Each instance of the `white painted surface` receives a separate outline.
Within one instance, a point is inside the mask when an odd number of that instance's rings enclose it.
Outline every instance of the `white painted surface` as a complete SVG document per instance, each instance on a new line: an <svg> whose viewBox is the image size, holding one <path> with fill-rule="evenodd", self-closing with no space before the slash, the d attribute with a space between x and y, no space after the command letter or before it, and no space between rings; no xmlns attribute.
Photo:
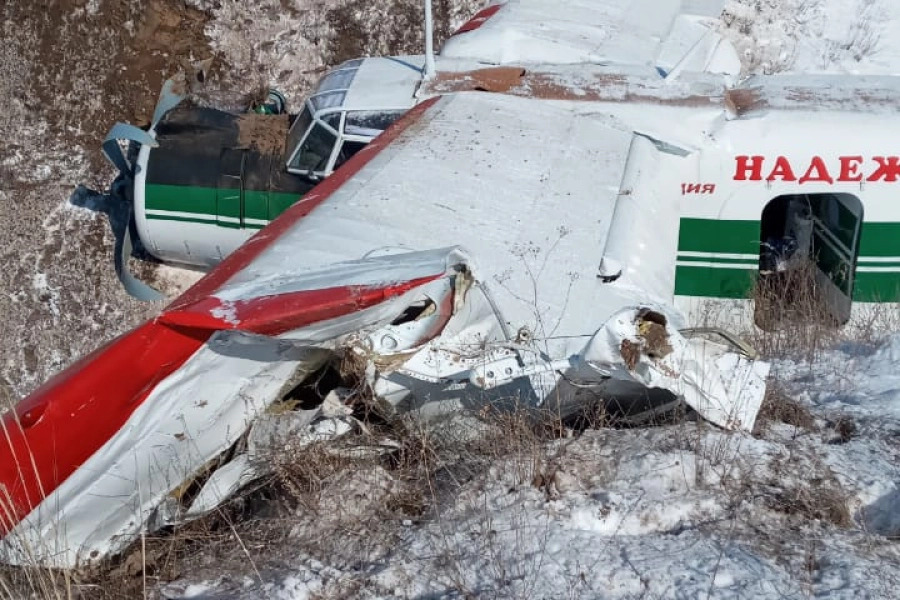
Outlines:
<svg viewBox="0 0 900 600"><path fill-rule="evenodd" d="M311 285L324 289L340 283L377 284L411 278L412 258L449 244L459 244L480 289L489 295L506 337L486 336L484 315L474 315L472 323L459 322L460 333L472 326L477 333L440 336L409 361L409 375L433 383L452 376L468 380L473 365L454 363L453 357L472 355L470 337L480 337L487 347L472 356L475 361L500 365L517 354L506 348L514 332L528 332L528 352L517 359L520 366L506 380L543 373L551 375L549 382L532 381L534 401L540 404L556 385L554 361L570 361L585 353L591 339L614 316L634 306L651 306L666 316L675 339L684 319L672 305L679 216L678 196L662 197L666 185L676 183L683 152L630 133L627 127L577 112L573 107L506 96L472 93L443 98L364 168L215 293L227 303L261 294L293 291ZM615 253L625 267L624 276L612 283L604 283L596 276L605 250ZM705 385L719 376L713 363L694 363L694 378ZM689 359L693 346L684 341L667 366L670 374L682 372L673 366ZM617 370L621 377L673 389L672 377L644 381L634 370ZM612 365L622 364L618 344L624 339L618 329L605 354ZM733 399L723 384L710 393L723 403ZM377 270L371 261L358 261L375 253L388 253ZM621 179L633 143L635 148L625 181ZM750 394L758 408L761 385ZM429 362L445 352L446 362ZM679 380L677 394L687 388ZM402 249L417 255L394 254ZM617 218L616 232L608 231Z"/></svg>
<svg viewBox="0 0 900 600"><path fill-rule="evenodd" d="M725 2L713 0L687 3L641 0L625 3L614 0L562 0L549 6L541 0L508 0L500 10L477 29L450 38L441 49L441 56L474 59L494 64L533 63L556 63L643 64L669 71L693 51L693 59L688 59L696 70L704 70L708 65L728 66L735 75L740 68L731 44L719 45L719 37L713 26Z"/></svg>
<svg viewBox="0 0 900 600"><path fill-rule="evenodd" d="M177 371L157 385L124 426L96 453L52 493L4 538L0 550L6 562L31 565L32 555L41 555L48 566L69 567L124 548L149 524L164 525L167 511L158 512L169 492L197 474L200 468L234 443L258 415L262 413L300 362L312 354L310 350L234 332L219 332Z"/></svg>
<svg viewBox="0 0 900 600"><path fill-rule="evenodd" d="M347 110L400 109L409 108L416 103L414 95L422 78L422 70L424 66L424 56L400 56L396 57L369 57L363 60L349 89L342 106Z"/></svg>
<svg viewBox="0 0 900 600"><path fill-rule="evenodd" d="M595 273L599 264L631 134L547 104L516 98L474 94L442 99L426 120L413 126L314 211L296 225L223 288L220 295L228 298L235 286L272 277L285 278L327 265L357 259L382 249L424 250L459 245L471 256L476 278L488 286L513 331L524 325L554 346L580 345L567 336L587 336L621 301L604 302Z"/></svg>

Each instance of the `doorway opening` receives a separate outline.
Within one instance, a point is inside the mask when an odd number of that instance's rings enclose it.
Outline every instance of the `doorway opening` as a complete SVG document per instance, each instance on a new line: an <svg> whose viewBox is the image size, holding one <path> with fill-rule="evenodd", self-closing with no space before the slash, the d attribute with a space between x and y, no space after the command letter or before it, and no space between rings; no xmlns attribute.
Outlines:
<svg viewBox="0 0 900 600"><path fill-rule="evenodd" d="M837 327L846 323L850 316L863 213L862 202L855 195L824 193L782 195L771 200L762 211L760 237L759 276L754 296L756 325L767 330L779 328L786 320L818 323Z"/></svg>

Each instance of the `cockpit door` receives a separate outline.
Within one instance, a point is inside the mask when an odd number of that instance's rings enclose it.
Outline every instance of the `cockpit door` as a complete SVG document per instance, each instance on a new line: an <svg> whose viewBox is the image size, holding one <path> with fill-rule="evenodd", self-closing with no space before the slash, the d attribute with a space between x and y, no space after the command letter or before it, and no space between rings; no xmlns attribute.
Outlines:
<svg viewBox="0 0 900 600"><path fill-rule="evenodd" d="M240 228L244 226L244 197L243 181L246 153L243 149L225 148L222 152L220 160L220 168L217 187L217 211L216 220L218 226L232 228Z"/></svg>

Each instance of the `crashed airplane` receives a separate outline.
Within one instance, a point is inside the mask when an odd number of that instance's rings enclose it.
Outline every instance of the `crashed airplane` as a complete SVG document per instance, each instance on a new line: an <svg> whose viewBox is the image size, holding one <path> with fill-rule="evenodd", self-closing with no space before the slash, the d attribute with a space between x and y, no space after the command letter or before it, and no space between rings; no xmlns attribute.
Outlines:
<svg viewBox="0 0 900 600"><path fill-rule="evenodd" d="M727 428L750 429L762 398L768 366L724 345L678 333L686 325L672 305L677 227L676 202L660 207L644 233L654 242L643 255L648 266L609 281L599 276L602 259L627 263L615 235L616 222L634 219L618 189L633 152L658 163L681 158L658 150L653 141L579 110L511 96L460 92L419 105L332 176L250 240L152 320L87 357L46 384L6 416L2 480L7 499L3 517L6 560L25 562L27 549L46 548L41 557L61 567L118 550L147 527L158 527L213 507L264 467L253 458L253 443L211 474L190 506L180 506L172 493L247 436L254 441L253 425L308 375L319 371L337 353L352 352L363 361L366 383L377 400L399 411L416 410L425 417L499 402L574 414L594 397L628 395L649 387L671 391L711 421ZM347 418L338 413L309 424L332 431L347 430Z"/></svg>
<svg viewBox="0 0 900 600"><path fill-rule="evenodd" d="M72 568L117 552L145 532L204 514L267 470L266 447L273 430L302 441L329 439L353 428L353 408L361 401L427 418L489 406L525 407L567 416L611 400L637 406L683 402L720 428L752 430L770 366L728 333L702 329L701 302L747 305L755 278L776 277L792 264L770 248L790 237L793 251L814 260L822 304L838 323L847 321L853 304L886 289L900 237L879 235L899 219L889 201L898 175L891 144L899 137L895 120L871 117L894 110L898 83L892 78L769 77L730 87L716 74L681 71L676 78L664 76L652 65L540 65L438 74L428 83L434 97L418 104L327 178L228 256L156 317L69 367L3 416L5 443L0 444L0 552L6 562ZM337 381L313 407L296 401L296 390L337 360L350 360L364 399ZM807 142L804 133L812 122L835 135ZM869 235L863 239L862 199L867 201ZM190 483L201 488L191 495L180 493Z"/></svg>

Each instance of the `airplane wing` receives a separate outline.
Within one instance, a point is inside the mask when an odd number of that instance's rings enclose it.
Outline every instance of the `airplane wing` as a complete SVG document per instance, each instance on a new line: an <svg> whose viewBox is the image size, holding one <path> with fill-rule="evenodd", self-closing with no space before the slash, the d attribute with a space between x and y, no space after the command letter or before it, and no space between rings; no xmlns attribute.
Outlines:
<svg viewBox="0 0 900 600"><path fill-rule="evenodd" d="M644 65L654 67L664 76L683 70L736 74L740 73L740 61L733 49L715 30L714 24L725 5L724 0L686 0L662 3L655 0L638 0L627 2L616 0L561 0L549 6L544 0L510 0L485 8L457 31L441 48L441 57L475 60L494 65L534 63L570 64L579 63Z"/></svg>
<svg viewBox="0 0 900 600"><path fill-rule="evenodd" d="M70 566L120 550L143 531L203 513L266 468L262 428L274 405L285 405L298 384L339 356L356 364L356 382L393 409L432 415L493 403L551 409L568 414L583 408L582 391L622 394L658 388L682 398L706 418L727 428L750 429L761 401L768 366L710 342L679 335L680 317L672 304L678 221L676 200L653 204L655 178L640 175L642 168L686 157L637 134L619 120L587 115L569 105L503 95L470 93L436 98L419 105L329 178L250 240L151 321L110 343L54 378L2 418L6 443L0 443L0 533L5 534L0 554L6 562ZM332 433L348 430L340 408L324 404L313 409L305 434L316 436L318 423ZM606 256L622 266L616 278L600 270ZM643 197L631 204L623 201L639 183ZM199 495L184 495L188 483L202 481Z"/></svg>

